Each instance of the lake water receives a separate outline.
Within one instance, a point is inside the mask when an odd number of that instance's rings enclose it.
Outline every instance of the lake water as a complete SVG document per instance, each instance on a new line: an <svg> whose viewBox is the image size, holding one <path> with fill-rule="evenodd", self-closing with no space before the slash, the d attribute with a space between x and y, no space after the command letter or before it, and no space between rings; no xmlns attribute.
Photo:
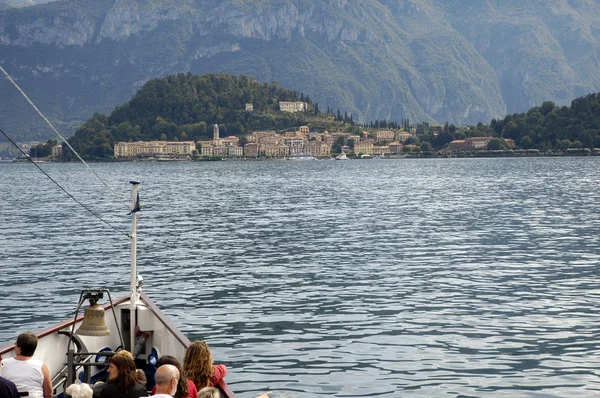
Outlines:
<svg viewBox="0 0 600 398"><path fill-rule="evenodd" d="M600 219L599 158L538 158L534 159L440 159L289 162L116 163L92 165L114 190L112 195L80 164L40 164L67 190L124 232L129 229L130 179L140 179L142 210L139 226L139 270L145 280L144 289L189 338L209 341L217 362L225 362L231 370L226 380L241 398L254 396L254 392L274 390L273 397L587 397L600 395L600 286ZM0 346L12 341L22 330L42 328L69 317L84 286L104 284L118 297L129 288L129 240L100 222L76 204L31 165L0 163Z"/></svg>

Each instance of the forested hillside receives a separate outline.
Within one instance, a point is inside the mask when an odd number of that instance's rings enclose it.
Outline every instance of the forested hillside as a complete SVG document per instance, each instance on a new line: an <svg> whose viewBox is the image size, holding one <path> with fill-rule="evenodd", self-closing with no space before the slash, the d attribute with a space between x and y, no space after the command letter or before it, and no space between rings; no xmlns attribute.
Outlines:
<svg viewBox="0 0 600 398"><path fill-rule="evenodd" d="M554 149L581 148L600 148L600 94L590 94L572 101L570 108L566 106L559 107L553 102L549 101L531 109L525 113L509 115L499 120L492 120L490 127L498 134L505 138L514 139L518 145L524 148L535 148L543 150Z"/></svg>
<svg viewBox="0 0 600 398"><path fill-rule="evenodd" d="M148 81L130 101L116 108L110 115L96 114L86 123L77 129L75 135L68 140L72 146L85 158L103 158L112 156L114 143L118 141L159 140L199 140L212 138L212 124L219 124L221 136L230 135L241 135L255 130L268 129L282 130L304 124L313 114L314 108L308 95L280 87L276 84L259 83L256 79L245 76L236 76L228 74L218 74L194 75L182 73ZM279 101L300 101L308 102L310 114L280 112L278 107ZM254 111L245 111L245 103L253 103ZM73 155L67 150L64 157L69 160Z"/></svg>

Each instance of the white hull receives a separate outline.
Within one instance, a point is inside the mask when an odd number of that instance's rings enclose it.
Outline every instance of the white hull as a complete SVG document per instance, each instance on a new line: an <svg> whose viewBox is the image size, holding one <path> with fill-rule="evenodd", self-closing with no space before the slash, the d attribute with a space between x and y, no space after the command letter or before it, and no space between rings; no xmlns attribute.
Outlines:
<svg viewBox="0 0 600 398"><path fill-rule="evenodd" d="M137 306L137 323L140 327L141 331L150 334L145 343L145 350L136 358L146 360L154 348L159 358L162 355L171 355L177 358L182 362L186 350L190 343L189 339L178 330L148 297L142 291ZM60 395L66 387L67 377L67 351L69 343L69 336L73 327L73 319L59 323L38 333L38 344L34 357L41 360L48 366L52 379L53 388L56 396ZM106 350L115 351L122 348L111 305L105 305L105 322L111 332L109 336L96 337L84 336L77 336L85 346L82 350L89 353L95 353ZM132 353L133 349L129 343L129 330L123 329L123 321L129 316L130 306L129 296L114 301L116 320L121 326L121 333L125 344L125 348ZM14 343L0 348L0 356L4 359L14 356ZM224 381L218 385L225 397L235 397ZM104 371L104 367L94 366L89 366L89 372L92 377ZM76 377L81 377L84 367L80 366L73 370ZM75 325L75 331L80 326L83 316L79 316ZM96 362L96 355L86 356L89 362ZM76 354L79 350L76 344L70 343Z"/></svg>

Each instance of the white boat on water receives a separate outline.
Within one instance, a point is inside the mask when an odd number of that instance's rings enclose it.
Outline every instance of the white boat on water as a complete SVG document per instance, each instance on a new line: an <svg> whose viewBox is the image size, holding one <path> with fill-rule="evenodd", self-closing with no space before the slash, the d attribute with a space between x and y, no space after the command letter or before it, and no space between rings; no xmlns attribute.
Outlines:
<svg viewBox="0 0 600 398"><path fill-rule="evenodd" d="M349 159L346 155L346 153L342 152L340 155L335 158L335 160L349 160Z"/></svg>
<svg viewBox="0 0 600 398"><path fill-rule="evenodd" d="M142 278L138 276L136 267L137 235L136 227L139 208L138 183L132 180L133 192L133 206L132 213L130 295L113 300L109 290L105 288L90 288L82 290L73 317L36 333L39 342L33 358L41 359L48 367L52 378L53 397L62 397L66 388L78 379L82 382L92 383L106 378L108 358L120 349L125 349L134 354L137 367L145 372L148 380L153 382L156 360L163 355L171 355L183 362L184 354L190 342L162 312L142 290ZM0 348L0 358L5 359L15 356L14 342ZM218 386L222 397L232 398L236 396L222 379ZM91 305L85 309L85 315L79 314L87 299ZM97 304L101 300L107 300L103 305Z"/></svg>

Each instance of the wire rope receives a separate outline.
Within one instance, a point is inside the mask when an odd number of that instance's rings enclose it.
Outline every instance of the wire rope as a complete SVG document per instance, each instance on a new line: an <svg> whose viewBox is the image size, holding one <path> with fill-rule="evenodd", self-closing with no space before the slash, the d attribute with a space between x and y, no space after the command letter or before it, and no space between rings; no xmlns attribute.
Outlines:
<svg viewBox="0 0 600 398"><path fill-rule="evenodd" d="M54 132L70 149L77 157L87 168L109 191L112 194L116 197L118 197L106 182L91 168L71 145L68 141L53 125L31 100L27 95L21 88L12 78L0 64L0 70L12 84L23 96L31 106L35 109L38 114L50 127ZM121 198L118 199L121 201Z"/></svg>
<svg viewBox="0 0 600 398"><path fill-rule="evenodd" d="M131 235L122 231L107 221L76 198L64 188L45 171L29 156L24 152L1 128L0 131L21 153L36 167L48 178L59 188L69 196L73 200L98 219L102 222L107 225L112 229L120 234L124 235L129 238L131 238Z"/></svg>

